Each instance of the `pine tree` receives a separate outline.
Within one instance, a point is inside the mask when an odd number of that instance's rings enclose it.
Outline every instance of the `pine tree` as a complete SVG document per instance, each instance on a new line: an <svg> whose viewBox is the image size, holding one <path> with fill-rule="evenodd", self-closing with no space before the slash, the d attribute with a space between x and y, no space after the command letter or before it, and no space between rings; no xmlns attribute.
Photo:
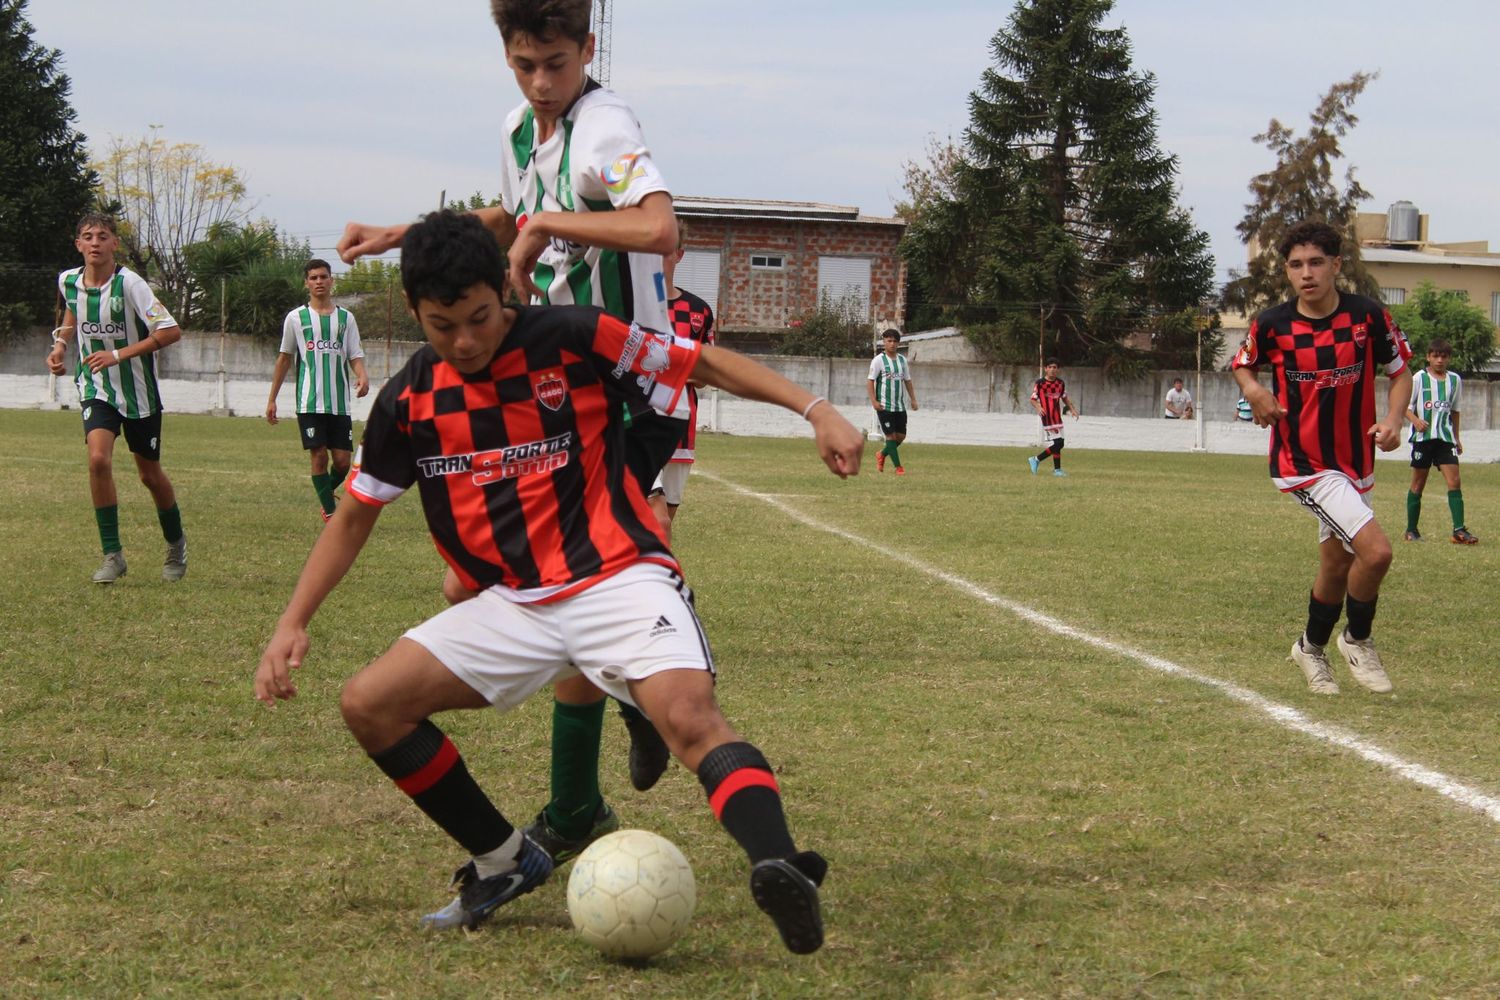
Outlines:
<svg viewBox="0 0 1500 1000"><path fill-rule="evenodd" d="M1309 131L1301 137L1274 118L1265 131L1253 138L1274 153L1276 166L1252 179L1249 188L1254 198L1236 229L1251 251L1246 271L1234 271L1222 297L1224 306L1250 314L1291 298L1278 247L1282 238L1291 227L1301 221L1323 221L1345 234L1345 257L1339 280L1356 292L1378 298L1379 286L1363 264L1355 231L1358 204L1371 196L1356 180L1353 166L1345 171L1342 190L1333 181L1334 164L1343 157L1339 142L1359 121L1351 109L1354 101L1377 75L1360 72L1332 87L1311 114Z"/></svg>
<svg viewBox="0 0 1500 1000"><path fill-rule="evenodd" d="M1132 70L1130 42L1124 28L1101 28L1113 0L1022 0L991 42L995 62L970 98L971 119L957 163L953 197L932 197L915 213L904 246L916 279L948 308L970 337L999 359L1020 360L1055 353L1066 362L1142 367L1153 359L1122 346L1127 335L1179 328L1213 291L1213 269L1207 237L1176 202L1177 158L1158 149L1153 75ZM1155 361L1185 362L1179 351Z"/></svg>
<svg viewBox="0 0 1500 1000"><path fill-rule="evenodd" d="M97 177L89 168L83 137L71 125L77 116L69 103L70 80L60 71L61 52L36 45L32 26L25 18L26 0L0 0L0 127L0 261L0 332L51 319L56 273L79 262L73 244L75 221L90 208Z"/></svg>

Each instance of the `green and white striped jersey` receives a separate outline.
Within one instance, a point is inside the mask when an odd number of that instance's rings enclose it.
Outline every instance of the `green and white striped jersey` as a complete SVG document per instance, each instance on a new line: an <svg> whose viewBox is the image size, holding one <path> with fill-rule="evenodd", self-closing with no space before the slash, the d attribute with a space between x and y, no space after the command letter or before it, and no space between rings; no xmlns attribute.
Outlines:
<svg viewBox="0 0 1500 1000"><path fill-rule="evenodd" d="M605 212L636 206L649 194L669 191L649 152L636 115L619 96L590 80L582 94L560 119L552 136L538 145L534 113L529 103L517 107L506 118L506 141L502 142L501 203L521 229L530 216L542 211L586 213ZM670 331L665 280L660 255L609 250L554 239L543 251L533 271L533 281L544 292L539 304L574 304L599 306L614 317L660 332Z"/></svg>
<svg viewBox="0 0 1500 1000"><path fill-rule="evenodd" d="M364 357L355 316L344 307L336 307L331 314L324 315L305 305L289 312L284 321L280 352L296 358L296 412L345 416L350 414L350 406L354 395L349 362Z"/></svg>
<svg viewBox="0 0 1500 1000"><path fill-rule="evenodd" d="M894 358L887 356L883 350L872 359L869 372L869 380L874 382L874 391L876 399L887 412L904 412L906 408L906 394L902 383L911 381L907 359L898 353Z"/></svg>
<svg viewBox="0 0 1500 1000"><path fill-rule="evenodd" d="M1420 432L1412 425L1409 441L1414 442L1436 440L1457 444L1457 437L1453 425L1453 416L1459 412L1462 380L1458 374L1450 371L1441 380L1425 369L1416 373L1413 378L1413 390L1410 410L1429 424L1426 432Z"/></svg>
<svg viewBox="0 0 1500 1000"><path fill-rule="evenodd" d="M143 419L161 410L153 351L93 373L81 361L96 351L119 350L145 339L151 331L178 325L154 294L145 280L126 267L118 266L107 285L97 288L85 287L82 266L59 274L59 289L76 322L77 365L75 376L80 402L101 401L115 408L125 419Z"/></svg>

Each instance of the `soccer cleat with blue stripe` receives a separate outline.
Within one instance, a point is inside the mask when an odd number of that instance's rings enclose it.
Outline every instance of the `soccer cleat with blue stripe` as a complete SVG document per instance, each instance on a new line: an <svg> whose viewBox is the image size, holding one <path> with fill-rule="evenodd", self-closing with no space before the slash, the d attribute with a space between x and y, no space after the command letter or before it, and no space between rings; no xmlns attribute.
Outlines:
<svg viewBox="0 0 1500 1000"><path fill-rule="evenodd" d="M470 930L476 929L491 917L498 908L544 883L553 871L552 859L528 839L524 837L516 868L509 872L480 879L472 859L454 873L453 885L459 889L459 895L444 908L421 917L421 924L428 929L441 930L461 927Z"/></svg>

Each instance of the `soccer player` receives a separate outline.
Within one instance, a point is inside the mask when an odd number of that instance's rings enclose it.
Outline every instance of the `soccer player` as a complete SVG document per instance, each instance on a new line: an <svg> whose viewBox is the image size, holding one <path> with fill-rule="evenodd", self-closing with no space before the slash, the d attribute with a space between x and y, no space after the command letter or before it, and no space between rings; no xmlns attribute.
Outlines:
<svg viewBox="0 0 1500 1000"><path fill-rule="evenodd" d="M612 695L645 710L682 764L699 776L715 815L750 858L752 894L795 954L815 951L823 940L818 892L827 864L814 852L798 851L787 828L775 776L764 755L732 730L714 701L714 666L688 592L640 486L620 462L624 399L669 405L692 377L747 398L776 403L810 420L822 460L840 477L857 474L863 440L833 406L753 361L716 347L645 332L589 307L505 307L505 268L498 245L473 217L441 211L409 229L402 246L403 290L428 342L380 392L367 424L347 502L319 536L256 670L254 695L268 705L296 694L289 671L305 662L312 615L357 558L382 508L416 485L435 545L469 588L482 592L405 633L389 650L346 682L340 699L343 719L377 766L472 857L457 871L458 898L424 919L430 927L478 927L500 906L546 881L554 862L491 804L431 715L451 709L514 706L550 681L578 670Z"/></svg>
<svg viewBox="0 0 1500 1000"><path fill-rule="evenodd" d="M114 261L119 242L113 218L92 212L78 220L75 243L84 265L61 273L57 282L67 309L46 361L52 374L63 375L70 334L76 336L79 358L75 373L84 426L91 496L104 557L92 580L98 584L111 584L127 573L119 531L118 502L112 463L113 447L122 429L142 482L152 496L167 549L161 577L171 583L182 579L187 570L187 544L175 491L160 462L162 409L153 355L181 338L180 327L141 277Z"/></svg>
<svg viewBox="0 0 1500 1000"><path fill-rule="evenodd" d="M332 302L332 270L326 261L314 258L304 264L304 282L309 294L309 303L287 313L279 355L274 366L270 393L265 415L269 425L278 424L277 393L295 358L296 367L296 409L301 445L310 454L312 483L325 523L335 511L335 492L348 473L353 446L349 370L354 374L353 396L363 398L370 389L355 315Z"/></svg>
<svg viewBox="0 0 1500 1000"><path fill-rule="evenodd" d="M1456 544L1477 544L1479 539L1466 528L1458 458L1463 450L1460 434L1460 402L1462 381L1458 373L1447 371L1452 347L1444 340L1434 339L1427 350L1427 368L1414 375L1411 405L1402 415L1412 424L1409 440L1412 446L1412 479L1406 502L1407 516L1406 541L1422 541L1418 527L1423 493L1431 466L1438 465L1447 485L1447 499L1453 526L1451 541Z"/></svg>
<svg viewBox="0 0 1500 1000"><path fill-rule="evenodd" d="M1342 237L1335 228L1320 222L1304 221L1292 227L1278 246L1296 298L1257 315L1231 368L1259 426L1271 427L1269 461L1273 484L1292 495L1319 523L1319 564L1310 595L1306 627L1288 657L1300 667L1313 693L1338 694L1325 647L1344 608L1348 623L1337 639L1355 681L1374 692L1389 692L1393 687L1371 636L1380 586L1393 560L1390 542L1375 519L1368 493L1374 485L1374 446L1386 452L1398 448L1401 420L1411 398L1410 348L1398 326L1379 302L1339 290L1334 282L1341 268ZM1377 369L1389 375L1386 415L1376 420L1375 390ZM1270 392L1255 379L1254 370L1263 363L1271 367L1273 388Z"/></svg>
<svg viewBox="0 0 1500 1000"><path fill-rule="evenodd" d="M492 0L492 12L501 35L507 62L526 101L509 113L502 142L501 205L474 212L508 252L510 285L535 304L593 303L615 317L657 331L668 329L662 256L676 249L677 231L670 193L649 152L637 118L623 100L588 77L586 69L594 54L590 0ZM618 827L620 822L601 796L597 779L604 706L603 697L582 675L562 679L554 689L552 798L527 831L560 861L572 857L594 839ZM645 493L663 469L684 432L688 401L679 397L677 410L664 414L633 402L624 459ZM651 725L626 709L632 785L643 790L656 783L669 758ZM345 261L397 247L407 227L349 224L337 248ZM451 571L445 577L444 594L451 602L471 595Z"/></svg>
<svg viewBox="0 0 1500 1000"><path fill-rule="evenodd" d="M919 410L907 359L899 353L901 334L897 329L887 329L882 335L883 350L872 359L867 380L867 393L885 439L884 447L877 455L877 471L883 471L889 455L897 475L904 475L905 471L899 455L899 445L905 440L907 427L906 395L910 395L910 410Z"/></svg>
<svg viewBox="0 0 1500 1000"><path fill-rule="evenodd" d="M669 545L672 537L672 524L683 498L690 468L695 459L695 445L698 408L697 385L690 380L686 391L689 415L684 432L667 464L658 475L648 496ZM675 283L675 268L684 256L685 226L678 220L678 244L674 252L664 258L664 273L669 295L668 310L671 331L675 336L709 344L715 344L713 311L707 302L693 293L677 287Z"/></svg>
<svg viewBox="0 0 1500 1000"><path fill-rule="evenodd" d="M1031 404L1041 419L1043 439L1051 439L1050 445L1036 456L1029 457L1027 461L1032 475L1037 474L1041 462L1050 456L1053 463L1053 476L1065 477L1066 473L1061 467L1061 453L1064 446L1062 417L1065 411L1071 414L1076 421L1080 415L1067 395L1064 381L1060 376L1060 363L1056 357L1045 358L1043 377L1036 379L1030 397Z"/></svg>

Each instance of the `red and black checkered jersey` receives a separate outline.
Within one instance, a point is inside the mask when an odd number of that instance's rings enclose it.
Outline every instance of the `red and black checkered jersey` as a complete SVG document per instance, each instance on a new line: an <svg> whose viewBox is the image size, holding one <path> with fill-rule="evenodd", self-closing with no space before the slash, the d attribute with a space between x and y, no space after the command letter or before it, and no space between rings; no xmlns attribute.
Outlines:
<svg viewBox="0 0 1500 1000"><path fill-rule="evenodd" d="M512 600L531 602L560 599L636 562L651 561L676 567L640 485L626 470L622 400L670 409L696 363L700 344L623 323L594 307L522 307L487 369L465 376L425 345L380 392L367 423L349 491L357 500L376 505L388 504L416 483L433 542L467 588L498 586Z"/></svg>
<svg viewBox="0 0 1500 1000"><path fill-rule="evenodd" d="M1298 489L1322 475L1338 472L1349 477L1360 491L1368 490L1374 482L1374 441L1367 431L1376 421L1375 387L1379 370L1394 376L1404 368L1412 352L1400 329L1382 304L1362 295L1341 292L1337 309L1327 317L1313 320L1298 313L1295 299L1260 313L1252 322L1247 338L1232 362L1232 368L1257 368L1263 364L1271 365L1274 395L1288 414L1273 427L1270 443L1270 473L1277 487L1285 491Z"/></svg>
<svg viewBox="0 0 1500 1000"><path fill-rule="evenodd" d="M1041 421L1043 428L1055 428L1062 426L1062 398L1065 394L1065 382L1061 377L1050 381L1044 377L1035 380L1030 398L1041 405Z"/></svg>
<svg viewBox="0 0 1500 1000"><path fill-rule="evenodd" d="M678 295L668 302L668 313L674 335L706 344L715 344L713 311L707 302L690 292L679 288ZM697 392L693 386L688 386L689 402L689 416L685 432L670 461L677 462L690 462L694 461L698 403Z"/></svg>

